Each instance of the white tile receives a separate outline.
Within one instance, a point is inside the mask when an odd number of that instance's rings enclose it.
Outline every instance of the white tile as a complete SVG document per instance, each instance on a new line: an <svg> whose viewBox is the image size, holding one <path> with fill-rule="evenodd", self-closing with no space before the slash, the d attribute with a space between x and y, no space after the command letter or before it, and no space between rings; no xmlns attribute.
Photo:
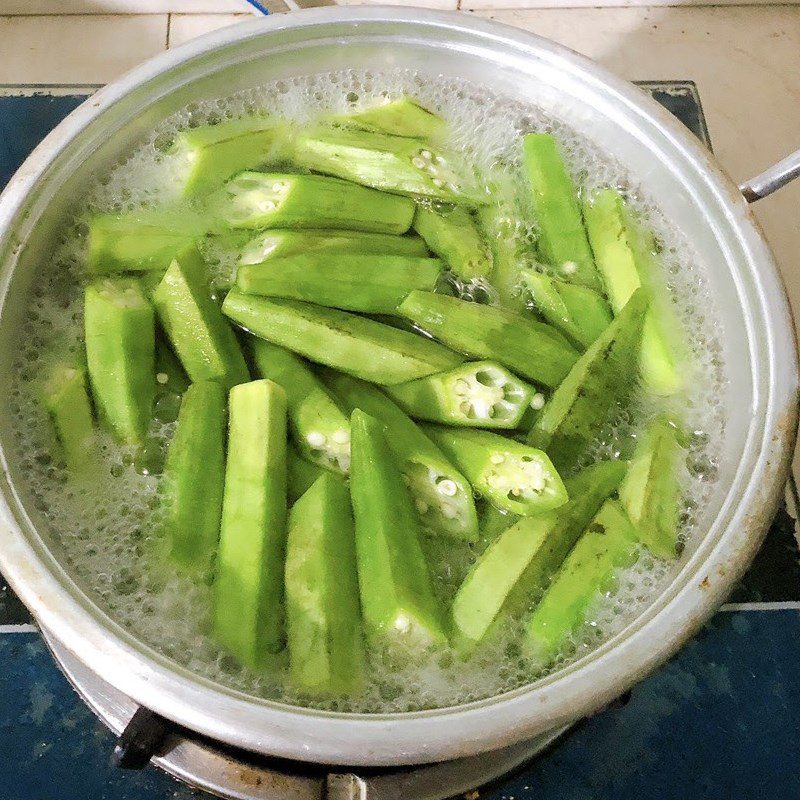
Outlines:
<svg viewBox="0 0 800 800"><path fill-rule="evenodd" d="M252 18L250 14L194 14L190 15L174 14L170 16L168 47L175 47L197 37L215 30Z"/></svg>
<svg viewBox="0 0 800 800"><path fill-rule="evenodd" d="M458 6L458 0L393 0L391 3L386 0L337 0L337 4L342 5L391 5L411 7L420 7L444 10L455 10Z"/></svg>
<svg viewBox="0 0 800 800"><path fill-rule="evenodd" d="M0 0L0 15L63 14L160 14L173 12L180 13L231 13L252 11L252 6L245 0Z"/></svg>
<svg viewBox="0 0 800 800"><path fill-rule="evenodd" d="M562 10L575 8L656 7L735 6L739 5L760 6L789 5L800 5L800 0L780 0L776 3L772 0L749 0L746 4L739 0L601 0L542 0L461 0L460 8L465 10L490 9L501 9L506 10L515 9L547 9L554 8Z"/></svg>
<svg viewBox="0 0 800 800"><path fill-rule="evenodd" d="M142 61L162 51L166 46L167 15L115 16L92 16L0 17L0 83L104 83L112 80Z"/></svg>

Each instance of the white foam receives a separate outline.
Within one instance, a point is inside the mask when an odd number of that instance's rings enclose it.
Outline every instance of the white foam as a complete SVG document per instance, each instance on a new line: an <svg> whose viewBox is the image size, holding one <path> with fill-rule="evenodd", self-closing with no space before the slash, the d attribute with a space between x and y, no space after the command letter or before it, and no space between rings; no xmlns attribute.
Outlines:
<svg viewBox="0 0 800 800"><path fill-rule="evenodd" d="M692 346L693 379L687 381L688 395L675 401L695 435L690 458L694 470L684 476L686 507L681 535L685 541L694 534L694 509L701 507L714 480L715 453L709 442L720 441L724 424L720 387L724 380L713 301L705 286L702 268L690 244L659 214L657 204L643 189L628 184L624 169L597 150L588 135L517 102L453 78L427 81L412 73L373 74L347 71L283 81L217 101L189 106L163 123L126 161L98 182L87 201L85 211L124 211L174 200L182 165L164 152L178 130L220 118L267 111L303 124L322 112L341 112L379 98L408 92L449 121L452 135L446 144L470 164L483 181L505 175L501 192L523 198L519 134L535 130L557 134L576 180L585 190L604 185L619 185L661 241L664 276L671 301ZM152 646L205 677L257 695L304 703L311 701L294 696L281 677L257 676L239 667L207 637L209 590L163 571L157 509L158 477L137 474L132 462L134 454L100 433L98 464L90 479L80 485L69 479L52 455L52 432L37 398L40 375L55 351L79 353L82 347L81 265L84 227L66 226L64 240L30 303L29 319L10 397L17 452L15 457L39 512L48 522L50 536L64 554L64 562L87 592L117 621ZM368 686L360 696L338 703L315 703L330 708L389 712L458 704L507 691L539 676L520 656L515 642L521 621L513 619L468 663L447 652L399 664L373 653ZM644 557L622 579L618 596L598 605L590 622L558 659L558 666L584 652L628 623L655 596L673 571L670 566ZM440 597L447 602L477 555L468 545L426 540ZM594 455L618 455L655 408L639 405L599 437ZM216 252L211 255L219 280L230 276L233 262L230 253ZM534 226L520 222L515 233L525 243L535 236ZM159 443L168 440L172 427L154 425L151 435Z"/></svg>

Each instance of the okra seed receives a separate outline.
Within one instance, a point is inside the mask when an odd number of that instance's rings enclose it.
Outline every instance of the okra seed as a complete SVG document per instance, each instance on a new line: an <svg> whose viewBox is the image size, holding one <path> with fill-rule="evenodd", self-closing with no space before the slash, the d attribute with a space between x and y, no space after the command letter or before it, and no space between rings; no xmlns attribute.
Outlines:
<svg viewBox="0 0 800 800"><path fill-rule="evenodd" d="M577 270L577 264L573 261L566 261L562 266L562 271L566 274L574 274Z"/></svg>
<svg viewBox="0 0 800 800"><path fill-rule="evenodd" d="M504 462L505 458L501 453L493 453L490 458L491 463L496 464L500 464Z"/></svg>
<svg viewBox="0 0 800 800"><path fill-rule="evenodd" d="M310 446L316 448L320 448L325 445L327 441L327 437L322 433L317 431L313 431L307 435L307 441Z"/></svg>
<svg viewBox="0 0 800 800"><path fill-rule="evenodd" d="M425 514L429 509L428 505L423 499L418 498L415 503L417 510L420 514Z"/></svg>
<svg viewBox="0 0 800 800"><path fill-rule="evenodd" d="M543 408L545 404L545 398L544 394L540 393L536 393L532 398L530 404L531 408L535 410L539 410Z"/></svg>
<svg viewBox="0 0 800 800"><path fill-rule="evenodd" d="M462 379L459 379L455 381L454 388L457 395L462 395L466 394L469 390L469 386L468 382Z"/></svg>
<svg viewBox="0 0 800 800"><path fill-rule="evenodd" d="M156 379L159 384L163 385L167 383L169 379L168 373L160 372L156 374Z"/></svg>
<svg viewBox="0 0 800 800"><path fill-rule="evenodd" d="M442 505L441 511L443 516L448 519L454 519L457 515L455 507L449 504Z"/></svg>
<svg viewBox="0 0 800 800"><path fill-rule="evenodd" d="M412 160L412 165L418 169L422 169L426 167L426 163L420 156L415 156Z"/></svg>
<svg viewBox="0 0 800 800"><path fill-rule="evenodd" d="M455 496L457 492L457 486L454 481L447 479L443 479L437 485L437 491L444 496Z"/></svg>
<svg viewBox="0 0 800 800"><path fill-rule="evenodd" d="M438 188L442 188L444 185L444 181L440 178L433 178L432 183Z"/></svg>
<svg viewBox="0 0 800 800"><path fill-rule="evenodd" d="M346 444L350 442L350 432L344 429L342 429L334 432L331 437L334 442L338 444Z"/></svg>
<svg viewBox="0 0 800 800"><path fill-rule="evenodd" d="M432 153L428 150L422 150L421 149L420 154L424 159L429 160L432 158Z"/></svg>

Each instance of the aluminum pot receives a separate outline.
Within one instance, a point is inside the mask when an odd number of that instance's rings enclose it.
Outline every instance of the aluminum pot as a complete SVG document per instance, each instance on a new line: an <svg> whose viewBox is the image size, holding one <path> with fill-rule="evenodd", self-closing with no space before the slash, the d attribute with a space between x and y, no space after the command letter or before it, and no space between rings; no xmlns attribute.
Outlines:
<svg viewBox="0 0 800 800"><path fill-rule="evenodd" d="M563 47L521 31L464 15L398 8L327 8L251 21L209 35L157 57L92 96L53 131L25 162L0 198L0 392L6 389L29 290L72 200L98 171L103 171L165 115L193 100L223 95L273 79L355 65L376 70L412 68L424 75L456 75L524 101L535 101L590 132L597 144L623 163L698 249L717 306L730 379L723 398L727 411L717 484L699 518L701 531L684 553L680 571L660 597L620 634L583 659L538 682L494 698L453 708L395 715L327 714L254 698L200 678L157 653L117 625L78 587L41 530L15 465L6 458L10 433L5 417L0 418L3 476L0 510L0 568L39 623L94 672L139 703L195 731L258 753L331 764L386 765L424 763L476 754L526 739L584 716L612 700L675 652L719 605L755 554L780 499L796 430L798 364L789 307L771 254L739 190L720 170L709 153L666 112L636 88Z"/></svg>

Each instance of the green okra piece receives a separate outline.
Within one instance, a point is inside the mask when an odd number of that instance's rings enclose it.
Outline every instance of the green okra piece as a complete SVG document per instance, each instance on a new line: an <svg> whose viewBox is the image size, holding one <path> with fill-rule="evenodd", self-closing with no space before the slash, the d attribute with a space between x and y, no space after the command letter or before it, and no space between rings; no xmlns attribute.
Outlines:
<svg viewBox="0 0 800 800"><path fill-rule="evenodd" d="M294 446L290 443L287 447L287 496L290 505L297 501L314 483L325 471L317 465L301 457Z"/></svg>
<svg viewBox="0 0 800 800"><path fill-rule="evenodd" d="M497 361L515 373L535 382L551 387L558 385L577 361L579 354L569 342L550 325L530 320L511 310L469 302L458 298L427 292L413 291L400 306L397 312L445 344L472 357Z"/></svg>
<svg viewBox="0 0 800 800"><path fill-rule="evenodd" d="M416 289L433 290L441 273L442 263L437 259L415 257L323 253L290 256L255 265L239 266L236 285L247 294L295 299L347 310L369 313L394 313L409 292Z"/></svg>
<svg viewBox="0 0 800 800"><path fill-rule="evenodd" d="M613 189L605 189L595 194L590 201L584 203L584 215L598 268L602 274L613 311L619 314L633 293L642 285L649 286L655 278L654 252L655 244L651 233L645 231L633 215L619 192ZM640 370L646 385L657 395L672 395L680 389L682 381L678 371L675 350L668 331L677 329L677 323L664 306L653 302L645 320L642 337ZM654 298L659 292L652 292Z"/></svg>
<svg viewBox="0 0 800 800"><path fill-rule="evenodd" d="M420 534L411 499L384 433L382 423L357 408L351 416L352 442L352 461L350 486L355 522L355 533L361 605L365 626L370 637L379 642L428 646L446 644L443 612L435 598L427 563L419 540Z"/></svg>
<svg viewBox="0 0 800 800"><path fill-rule="evenodd" d="M524 648L539 661L549 663L563 647L566 641L586 620L587 613L597 599L615 587L617 571L634 563L637 557L638 546L635 529L617 501L607 500L569 554L526 623L524 637Z"/></svg>
<svg viewBox="0 0 800 800"><path fill-rule="evenodd" d="M567 491L557 471L543 451L487 431L458 429L426 424L422 429L431 438L465 475L475 491L491 503L509 512L521 515L529 515L557 508L568 501Z"/></svg>
<svg viewBox="0 0 800 800"><path fill-rule="evenodd" d="M295 146L293 159L299 166L309 170L333 176L387 192L404 195L428 197L453 202L464 200L475 202L479 201L471 186L464 186L464 180L454 169L450 157L436 151L423 139L402 137L364 131L332 129L321 130L300 136Z"/></svg>
<svg viewBox="0 0 800 800"><path fill-rule="evenodd" d="M517 428L529 405L536 390L521 381L498 363L490 361L466 362L451 370L386 388L386 393L413 418L457 426L505 429Z"/></svg>
<svg viewBox="0 0 800 800"><path fill-rule="evenodd" d="M68 364L60 363L51 370L44 386L43 403L50 416L68 468L73 472L81 471L92 455L94 442L94 429L91 405L87 389L86 375L83 369Z"/></svg>
<svg viewBox="0 0 800 800"><path fill-rule="evenodd" d="M360 409L379 420L384 427L384 433L410 491L420 523L425 531L467 541L476 540L478 525L472 489L466 479L443 454L440 450L402 410L376 387L345 374L327 370L322 373L324 381L349 412Z"/></svg>
<svg viewBox="0 0 800 800"><path fill-rule="evenodd" d="M202 575L209 571L219 538L225 468L226 391L220 384L210 381L200 381L190 385L183 395L175 433L169 445L162 481L164 505L164 528L169 538L171 557L182 569Z"/></svg>
<svg viewBox="0 0 800 800"><path fill-rule="evenodd" d="M591 249L583 223L577 191L568 172L557 143L553 135L531 133L523 137L523 156L525 173L531 189L531 198L536 221L540 228L538 248L543 259L561 273L565 279L599 291L603 288L594 261Z"/></svg>
<svg viewBox="0 0 800 800"><path fill-rule="evenodd" d="M198 250L190 248L177 255L151 296L162 325L191 381L217 380L227 387L248 381L249 376L242 352L234 332L211 296L206 268Z"/></svg>
<svg viewBox="0 0 800 800"><path fill-rule="evenodd" d="M536 309L545 320L556 328L582 349L591 345L612 321L611 311L603 297L592 289L557 279L538 271L524 268L521 272L522 283L529 293Z"/></svg>
<svg viewBox="0 0 800 800"><path fill-rule="evenodd" d="M244 665L257 670L269 665L271 656L279 652L284 646L284 576L286 529L286 397L282 388L268 379L235 385L229 392L229 432L220 535L213 589L213 632L216 639Z"/></svg>
<svg viewBox="0 0 800 800"><path fill-rule="evenodd" d="M268 378L283 387L287 398L289 422L295 443L303 458L324 468L348 474L350 462L350 422L322 382L311 370L306 362L289 350L264 340L252 339L252 350L256 371L263 378Z"/></svg>
<svg viewBox="0 0 800 800"><path fill-rule="evenodd" d="M265 298L245 294L234 288L225 299L222 311L236 323L256 336L292 350L317 363L324 364L372 382L386 385L410 380L450 368L461 362L462 357L441 345L417 335L348 312L293 300Z"/></svg>
<svg viewBox="0 0 800 800"><path fill-rule="evenodd" d="M241 171L269 163L279 158L286 138L284 127L265 117L251 116L183 130L176 135L169 150L172 155L183 160L186 165L183 193L187 195L197 195L214 188Z"/></svg>
<svg viewBox="0 0 800 800"><path fill-rule="evenodd" d="M415 235L400 235L357 231L272 229L258 234L242 247L238 261L239 265L259 264L272 260L290 256L323 253L394 256L402 256L424 258L428 256L428 249L423 239Z"/></svg>
<svg viewBox="0 0 800 800"><path fill-rule="evenodd" d="M150 421L155 388L154 373L155 322L153 308L145 296L138 281L127 278L101 278L87 285L85 292L85 336L88 371L96 406L117 437L127 443L139 443L144 437Z"/></svg>
<svg viewBox="0 0 800 800"><path fill-rule="evenodd" d="M403 234L410 228L415 206L410 199L384 193L335 178L316 175L246 172L230 181L210 198L211 213L233 229L285 228L324 228L395 234Z"/></svg>
<svg viewBox="0 0 800 800"><path fill-rule="evenodd" d="M532 259L532 254L526 252L517 232L517 221L521 212L513 210L506 205L493 203L478 208L476 214L479 226L492 254L493 268L491 275L491 282L498 294L502 305L513 310L523 311L525 306L520 285L520 269Z"/></svg>
<svg viewBox="0 0 800 800"><path fill-rule="evenodd" d="M206 223L199 215L186 209L160 208L155 210L141 209L122 214L108 213L95 214L88 221L86 263L90 274L108 274L118 272L158 272L166 269L176 254L189 246L206 232Z"/></svg>
<svg viewBox="0 0 800 800"><path fill-rule="evenodd" d="M156 393L172 392L177 395L182 395L191 383L183 367L162 332L157 331L155 341L155 369Z"/></svg>
<svg viewBox="0 0 800 800"><path fill-rule="evenodd" d="M366 108L335 119L343 124L365 130L405 137L424 138L434 137L441 133L445 127L444 120L421 106L417 101L407 96L402 96L393 100L387 100L382 104Z"/></svg>
<svg viewBox="0 0 800 800"><path fill-rule="evenodd" d="M637 366L643 324L648 305L648 298L643 290L637 290L625 308L580 358L553 394L539 415L527 438L530 443L547 451L559 469L568 470L573 467L591 441L596 437L615 411L629 396L637 382L638 372Z"/></svg>
<svg viewBox="0 0 800 800"><path fill-rule="evenodd" d="M676 427L667 417L659 416L652 421L638 443L627 475L620 488L620 499L631 520L637 528L639 539L656 555L663 558L675 558L677 554L677 541L680 507L680 488L678 472L682 457L682 450Z"/></svg>
<svg viewBox="0 0 800 800"><path fill-rule="evenodd" d="M413 228L422 238L433 253L441 258L456 275L465 280L488 277L492 272L493 265L491 252L482 238L472 214L467 210L458 206L444 206L440 208L418 205L412 223Z"/></svg>
<svg viewBox="0 0 800 800"><path fill-rule="evenodd" d="M519 614L527 608L531 597L540 597L551 576L559 567L568 553L607 497L617 488L625 473L626 464L619 462L600 462L567 481L571 500L559 509L518 518L502 528L479 557L457 592L451 610L451 628L455 645L463 651L470 651L486 636L493 623L500 615Z"/></svg>
<svg viewBox="0 0 800 800"><path fill-rule="evenodd" d="M293 506L289 514L285 569L286 623L291 683L301 692L324 696L352 692L362 681L364 663L354 525L348 488L344 480L330 473L324 473Z"/></svg>

